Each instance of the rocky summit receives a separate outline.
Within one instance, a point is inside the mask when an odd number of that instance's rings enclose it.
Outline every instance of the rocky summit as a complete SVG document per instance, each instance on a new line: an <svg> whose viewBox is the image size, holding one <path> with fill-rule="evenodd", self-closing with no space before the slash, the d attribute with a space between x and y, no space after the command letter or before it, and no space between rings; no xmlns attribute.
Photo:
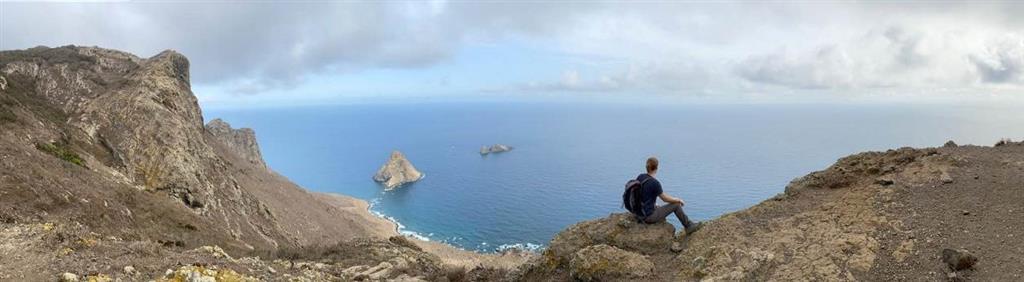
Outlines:
<svg viewBox="0 0 1024 282"><path fill-rule="evenodd" d="M382 165L373 177L374 180L383 184L386 190L391 190L405 184L420 180L423 176L400 151L393 151L386 163Z"/></svg>

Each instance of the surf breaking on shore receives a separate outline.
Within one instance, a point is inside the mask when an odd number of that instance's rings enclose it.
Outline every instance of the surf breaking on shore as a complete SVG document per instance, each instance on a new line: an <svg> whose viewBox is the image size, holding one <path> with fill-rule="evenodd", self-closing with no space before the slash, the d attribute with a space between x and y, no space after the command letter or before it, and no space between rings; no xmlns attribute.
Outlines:
<svg viewBox="0 0 1024 282"><path fill-rule="evenodd" d="M524 242L525 243L516 243L502 244L492 248L488 247L491 246L486 242L481 243L475 248L471 250L467 250L466 248L455 243L455 240L462 239L459 237L454 237L449 239L435 240L431 238L435 233L429 233L425 235L416 231L410 230L395 218L375 209L380 203L381 198L374 198L368 202L367 210L370 214L388 221L395 225L395 231L399 234L406 236L412 237L418 240L429 242L437 242L449 245L457 249L465 251L470 251L482 253L502 253L512 251L541 252L547 245Z"/></svg>

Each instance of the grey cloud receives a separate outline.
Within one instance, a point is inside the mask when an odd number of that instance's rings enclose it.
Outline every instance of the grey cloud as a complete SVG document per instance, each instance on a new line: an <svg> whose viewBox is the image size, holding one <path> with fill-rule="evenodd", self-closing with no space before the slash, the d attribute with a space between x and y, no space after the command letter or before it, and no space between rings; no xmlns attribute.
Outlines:
<svg viewBox="0 0 1024 282"><path fill-rule="evenodd" d="M576 69L564 71L557 80L541 81L519 84L497 88L485 89L489 92L624 92L628 91L655 94L672 94L681 92L702 93L719 84L723 84L719 77L712 72L710 67L702 66L689 62L677 60L662 62L650 62L625 66L617 70L601 73L582 74Z"/></svg>
<svg viewBox="0 0 1024 282"><path fill-rule="evenodd" d="M192 58L194 77L200 84L250 78L262 81L241 88L253 90L263 87L286 87L300 83L303 75L320 71L348 71L374 67L397 68L412 68L426 66L449 57L456 49L458 35L440 25L433 15L413 15L426 7L403 8L399 3L380 2L339 3L335 2L251 3L214 2L210 3L133 2L129 3L4 3L1 49L25 48L37 45L99 45L103 47L123 49L145 56L166 49L175 49Z"/></svg>
<svg viewBox="0 0 1024 282"><path fill-rule="evenodd" d="M548 51L584 56L598 64L610 58L628 62L621 70L598 69L593 77L581 76L573 83L557 77L548 82L527 83L517 87L558 91L619 91L630 90L680 92L712 88L732 88L747 83L809 89L973 84L977 82L1023 84L1020 42L986 51L960 41L973 41L985 33L1020 33L1024 28L1024 3L937 3L915 2L878 4L845 2L807 4L775 3L587 2L485 2L481 1L271 2L185 2L75 3L0 3L0 49L26 48L38 45L89 44L125 50L144 56L173 48L192 58L194 82L230 85L236 93L247 94L301 85L308 74L353 72L384 68L404 69L429 67L452 58L469 42L510 40L540 45Z"/></svg>
<svg viewBox="0 0 1024 282"><path fill-rule="evenodd" d="M315 2L154 2L104 3L1 3L0 49L26 48L41 45L59 46L68 44L91 45L125 50L144 56L168 49L179 50L192 60L194 79L200 83L228 83L234 85L238 93L257 93L270 88L290 87L300 83L306 74L321 72L347 72L375 68L418 68L430 66L452 57L466 40L499 38L515 34L546 37L556 30L569 28L575 16L602 5L543 4L541 9L536 3L498 2L494 3L422 1L398 2L391 1L363 2L337 1Z"/></svg>
<svg viewBox="0 0 1024 282"><path fill-rule="evenodd" d="M1024 70L1024 50L1020 41L1004 40L995 45L982 45L989 51L977 53L975 41L984 41L984 34L960 39L961 32L950 32L908 28L901 26L892 26L881 30L873 30L853 40L820 46L804 52L786 50L751 56L738 62L734 68L736 75L751 82L802 89L842 89L910 87L970 87L976 76L985 82L1008 83L1020 82L1021 74Z"/></svg>
<svg viewBox="0 0 1024 282"><path fill-rule="evenodd" d="M971 62L977 70L983 82L992 83L1012 83L1017 82L1024 83L1024 39L1020 38L1007 38L994 44L985 52L981 54L971 54L969 58Z"/></svg>
<svg viewBox="0 0 1024 282"><path fill-rule="evenodd" d="M739 76L754 82L771 84L810 89L836 88L847 85L851 82L849 63L844 55L842 50L838 50L836 46L827 46L819 49L813 57L805 58L793 58L783 54L777 54L754 56L747 59L738 66L736 70Z"/></svg>

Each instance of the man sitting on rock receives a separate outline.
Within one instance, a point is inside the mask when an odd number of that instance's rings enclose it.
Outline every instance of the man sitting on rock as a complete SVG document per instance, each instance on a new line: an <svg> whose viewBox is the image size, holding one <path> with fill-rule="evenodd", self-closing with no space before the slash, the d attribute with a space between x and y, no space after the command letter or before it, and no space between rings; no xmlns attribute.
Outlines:
<svg viewBox="0 0 1024 282"><path fill-rule="evenodd" d="M647 216L642 218L644 222L649 224L654 223L663 222L670 213L674 213L685 229L685 234L688 235L699 230L703 223L699 222L695 223L689 220L682 207L686 203L681 199L674 197L663 192L661 184L655 177L658 171L659 160L654 157L649 157L646 162L646 173L639 175L636 180L642 182L640 199L642 203L643 214ZM659 206L655 205L658 197L667 204Z"/></svg>

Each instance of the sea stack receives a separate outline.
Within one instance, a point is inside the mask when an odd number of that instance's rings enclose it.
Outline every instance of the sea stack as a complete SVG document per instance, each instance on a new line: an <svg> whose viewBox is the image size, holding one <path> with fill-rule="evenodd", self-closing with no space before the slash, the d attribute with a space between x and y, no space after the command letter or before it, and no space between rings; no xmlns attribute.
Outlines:
<svg viewBox="0 0 1024 282"><path fill-rule="evenodd" d="M492 153L497 153L509 151L513 148L511 147L506 145L500 144L494 144L496 145L488 146L482 146L480 152L481 155L486 155Z"/></svg>
<svg viewBox="0 0 1024 282"><path fill-rule="evenodd" d="M417 181L422 178L423 174L417 170L405 157L402 153L396 150L392 152L390 157L387 162L383 165L381 167L373 177L374 180L381 183L385 186L385 190L391 190L404 184Z"/></svg>

